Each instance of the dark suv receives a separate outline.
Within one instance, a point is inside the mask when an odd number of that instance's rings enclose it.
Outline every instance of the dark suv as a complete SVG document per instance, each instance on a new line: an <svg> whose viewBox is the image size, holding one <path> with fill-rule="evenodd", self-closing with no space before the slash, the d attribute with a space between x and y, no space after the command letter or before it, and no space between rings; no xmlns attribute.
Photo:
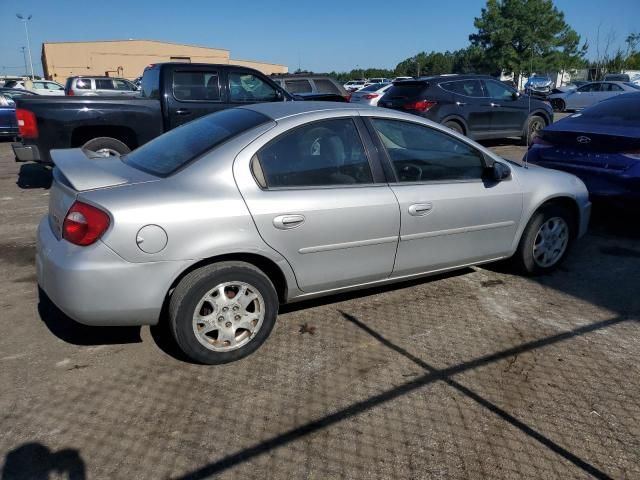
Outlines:
<svg viewBox="0 0 640 480"><path fill-rule="evenodd" d="M553 110L548 103L520 94L509 86L489 76L475 75L443 75L395 82L380 101L379 106L410 112L442 124L473 139L489 139L519 136L525 141L530 141L536 131L551 123L553 119Z"/></svg>

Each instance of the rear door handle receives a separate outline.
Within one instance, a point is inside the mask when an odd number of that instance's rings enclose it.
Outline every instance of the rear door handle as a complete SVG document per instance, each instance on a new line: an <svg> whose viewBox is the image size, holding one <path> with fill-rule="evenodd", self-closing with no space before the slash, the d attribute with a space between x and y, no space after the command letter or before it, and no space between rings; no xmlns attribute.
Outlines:
<svg viewBox="0 0 640 480"><path fill-rule="evenodd" d="M273 224L276 228L284 230L291 229L300 226L305 221L305 217L301 215L283 215L273 218Z"/></svg>
<svg viewBox="0 0 640 480"><path fill-rule="evenodd" d="M491 105L489 106L494 107L500 107L500 104L494 103L493 102L489 104Z"/></svg>
<svg viewBox="0 0 640 480"><path fill-rule="evenodd" d="M176 115L182 116L191 115L192 112L190 110L186 109L179 109L175 111Z"/></svg>
<svg viewBox="0 0 640 480"><path fill-rule="evenodd" d="M432 203L422 203L418 204L414 204L408 207L408 211L410 215L415 216L423 216L429 213L433 209Z"/></svg>
<svg viewBox="0 0 640 480"><path fill-rule="evenodd" d="M466 104L466 102L463 102L457 101L454 103L458 106L465 106Z"/></svg>

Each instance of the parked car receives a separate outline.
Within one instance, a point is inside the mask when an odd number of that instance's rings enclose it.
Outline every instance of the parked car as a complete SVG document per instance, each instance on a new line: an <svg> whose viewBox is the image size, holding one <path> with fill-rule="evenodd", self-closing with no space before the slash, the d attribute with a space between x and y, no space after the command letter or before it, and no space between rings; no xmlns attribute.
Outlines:
<svg viewBox="0 0 640 480"><path fill-rule="evenodd" d="M637 92L640 88L632 83L610 81L612 82L592 82L573 90L562 93L556 93L549 96L549 100L555 111L561 111L569 110L573 111L588 107L608 98L619 95L624 93Z"/></svg>
<svg viewBox="0 0 640 480"><path fill-rule="evenodd" d="M397 76L399 77L395 77L392 81L393 82L405 80L410 80L414 79L414 77L406 76Z"/></svg>
<svg viewBox="0 0 640 480"><path fill-rule="evenodd" d="M526 156L528 162L572 173L581 178L586 185L591 195L597 197L610 197L626 200L640 200L640 92L617 96L599 103L576 114L568 116L539 132Z"/></svg>
<svg viewBox="0 0 640 480"><path fill-rule="evenodd" d="M256 70L232 65L168 63L150 65L144 71L140 96L119 98L75 96L56 98L39 98L18 100L16 115L24 121L21 131L22 142L12 145L17 161L51 162L50 149L81 147L105 155L117 155L124 154L167 131L206 114L236 106L259 102L293 100L292 96L266 76ZM78 86L77 82L70 82L73 87Z"/></svg>
<svg viewBox="0 0 640 480"><path fill-rule="evenodd" d="M548 77L544 76L531 76L525 84L524 88L525 94L543 98L543 99L547 97L551 92L554 87L554 83L552 79Z"/></svg>
<svg viewBox="0 0 640 480"><path fill-rule="evenodd" d="M249 105L214 113L161 136L122 158L92 158L82 149L53 151L55 166L48 215L39 223L36 260L38 283L51 300L71 318L90 325L137 325L158 323L165 304L170 329L183 352L197 362L215 364L234 361L255 351L269 337L280 304L398 281L513 256L522 271L531 274L549 272L561 262L573 240L585 233L591 208L584 184L573 175L508 162L459 134L414 115L348 104L288 102Z"/></svg>
<svg viewBox="0 0 640 480"><path fill-rule="evenodd" d="M290 75L282 75L272 76L271 79L290 93L296 95L317 94L324 94L328 96L323 100L333 100L332 96L336 96L343 97L338 101L348 101L349 96L349 92L333 78L325 75L307 75L294 74Z"/></svg>
<svg viewBox="0 0 640 480"><path fill-rule="evenodd" d="M351 94L350 102L354 103L365 104L372 106L376 106L386 91L392 87L392 83L377 83L365 87Z"/></svg>
<svg viewBox="0 0 640 480"><path fill-rule="evenodd" d="M15 112L15 103L14 98L19 96L28 95L37 95L32 92L18 89L0 88L0 138L8 138L12 139L18 137L18 127Z"/></svg>
<svg viewBox="0 0 640 480"><path fill-rule="evenodd" d="M122 78L78 76L74 77L69 77L66 81L64 89L66 95L71 96L135 96L139 94L138 88L130 81Z"/></svg>
<svg viewBox="0 0 640 480"><path fill-rule="evenodd" d="M359 89L364 87L366 82L365 80L350 80L343 85L343 86L347 92L353 92L359 90Z"/></svg>
<svg viewBox="0 0 640 480"><path fill-rule="evenodd" d="M521 137L524 142L530 142L536 131L550 124L553 118L553 113L550 105L542 101L523 96L513 89L490 76L474 75L458 75L454 76L443 76L423 77L419 79L395 82L379 102L378 106L411 112L442 124L457 132L462 133L474 139Z"/></svg>
<svg viewBox="0 0 640 480"><path fill-rule="evenodd" d="M366 86L379 83L391 83L391 80L387 78L381 77L374 77L376 78L371 78L369 79L365 82Z"/></svg>
<svg viewBox="0 0 640 480"><path fill-rule="evenodd" d="M6 83L5 88L9 88L25 90L41 95L53 95L57 96L64 95L64 87L56 82L45 80L13 80Z"/></svg>
<svg viewBox="0 0 640 480"><path fill-rule="evenodd" d="M632 83L636 85L640 85L640 72L633 72L631 73L624 73L610 74L606 74L603 79L605 81L616 81Z"/></svg>

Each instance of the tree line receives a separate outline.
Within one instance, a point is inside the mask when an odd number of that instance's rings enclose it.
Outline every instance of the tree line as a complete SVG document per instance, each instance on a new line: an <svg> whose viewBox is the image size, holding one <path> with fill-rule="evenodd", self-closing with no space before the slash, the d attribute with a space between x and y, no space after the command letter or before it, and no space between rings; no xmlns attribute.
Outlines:
<svg viewBox="0 0 640 480"><path fill-rule="evenodd" d="M610 37L601 55L598 35L598 54L594 60L588 61L586 57L590 45L565 21L564 14L554 5L553 0L489 0L473 23L477 31L469 36L469 46L455 51L435 52L421 52L398 63L394 69L371 68L352 70L348 72L330 72L331 75L342 81L358 78L434 75L446 73L477 73L497 76L502 71L528 75L534 72L546 72L590 68L598 78L608 72L615 72L625 69L640 69L640 33L630 34L626 39L626 48L609 52Z"/></svg>

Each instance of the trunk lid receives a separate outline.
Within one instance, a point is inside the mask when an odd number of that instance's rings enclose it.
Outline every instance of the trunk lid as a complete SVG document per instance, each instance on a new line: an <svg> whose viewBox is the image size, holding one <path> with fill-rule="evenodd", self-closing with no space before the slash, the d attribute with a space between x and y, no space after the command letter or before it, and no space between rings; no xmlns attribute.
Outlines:
<svg viewBox="0 0 640 480"><path fill-rule="evenodd" d="M111 188L139 183L161 180L159 178L128 166L116 157L101 157L95 158L81 149L66 149L64 150L51 150L51 156L54 164L53 177L49 198L49 223L56 237L60 239L62 235L62 225L69 209L81 192L104 188Z"/></svg>

